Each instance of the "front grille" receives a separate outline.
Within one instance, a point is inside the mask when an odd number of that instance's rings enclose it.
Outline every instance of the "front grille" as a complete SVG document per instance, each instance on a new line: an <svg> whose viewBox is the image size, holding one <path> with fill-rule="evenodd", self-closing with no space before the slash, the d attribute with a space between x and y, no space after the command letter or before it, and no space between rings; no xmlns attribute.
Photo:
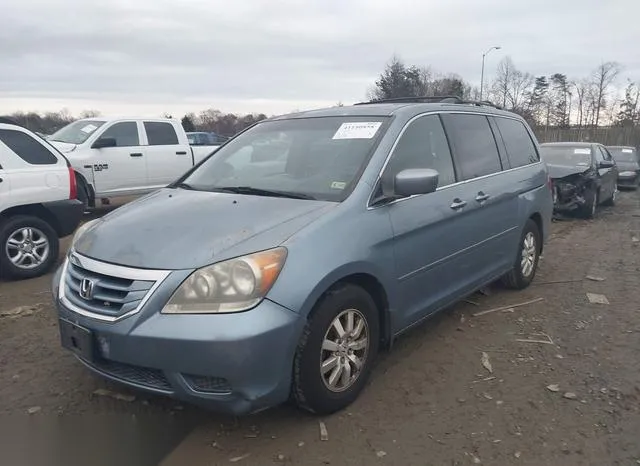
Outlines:
<svg viewBox="0 0 640 466"><path fill-rule="evenodd" d="M106 275L91 271L69 261L67 266L65 279L65 298L74 305L89 312L110 317L116 318L135 310L148 293L155 283L154 281L134 280ZM82 283L85 279L90 280L93 285L90 299L85 299L80 295Z"/></svg>
<svg viewBox="0 0 640 466"><path fill-rule="evenodd" d="M210 393L217 393L222 394L231 392L231 388L227 380L223 378L207 376L191 375L183 374L183 376L192 389L196 391Z"/></svg>
<svg viewBox="0 0 640 466"><path fill-rule="evenodd" d="M172 392L172 388L162 371L155 369L121 363L104 359L101 359L90 363L83 360L84 363L107 375L120 380L124 382L159 390L166 392Z"/></svg>

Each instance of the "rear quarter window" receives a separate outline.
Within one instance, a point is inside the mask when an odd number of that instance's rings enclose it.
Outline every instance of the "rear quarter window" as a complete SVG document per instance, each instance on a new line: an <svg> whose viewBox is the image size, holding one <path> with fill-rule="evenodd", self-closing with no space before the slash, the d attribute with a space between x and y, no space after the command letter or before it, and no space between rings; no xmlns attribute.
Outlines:
<svg viewBox="0 0 640 466"><path fill-rule="evenodd" d="M539 155L528 131L522 122L514 119L496 117L495 120L505 145L511 168L516 168L531 164L536 163L540 160Z"/></svg>
<svg viewBox="0 0 640 466"><path fill-rule="evenodd" d="M176 132L172 124L164 122L144 122L144 125L148 140L148 144L152 146L159 145L175 145L179 144Z"/></svg>
<svg viewBox="0 0 640 466"><path fill-rule="evenodd" d="M30 135L21 131L6 129L0 129L0 140L10 149L23 160L29 164L34 165L54 165L58 163L58 158L47 148Z"/></svg>

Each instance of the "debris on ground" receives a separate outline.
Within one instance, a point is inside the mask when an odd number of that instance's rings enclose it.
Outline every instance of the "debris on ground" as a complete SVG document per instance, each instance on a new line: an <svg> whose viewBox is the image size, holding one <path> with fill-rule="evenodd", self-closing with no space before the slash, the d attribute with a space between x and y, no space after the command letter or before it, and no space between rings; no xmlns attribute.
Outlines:
<svg viewBox="0 0 640 466"><path fill-rule="evenodd" d="M249 453L236 457L231 458L230 457L229 462L234 463L241 461L249 457L250 455L250 453Z"/></svg>
<svg viewBox="0 0 640 466"><path fill-rule="evenodd" d="M33 407L28 408L27 413L31 415L36 413L42 410L40 406L35 406Z"/></svg>
<svg viewBox="0 0 640 466"><path fill-rule="evenodd" d="M610 304L608 300L605 295L592 293L587 293L587 298L591 304L603 304L608 305Z"/></svg>
<svg viewBox="0 0 640 466"><path fill-rule="evenodd" d="M591 275L587 275L586 278L588 280L599 282L605 281L605 278L599 276Z"/></svg>
<svg viewBox="0 0 640 466"><path fill-rule="evenodd" d="M577 399L577 395L575 393L571 392L567 392L562 396L567 399L573 400Z"/></svg>
<svg viewBox="0 0 640 466"><path fill-rule="evenodd" d="M31 315L38 311L42 309L43 305L42 302L34 305L28 305L20 306L13 308L9 310L0 310L0 317L10 317L14 318Z"/></svg>
<svg viewBox="0 0 640 466"><path fill-rule="evenodd" d="M517 453L516 451L514 455L515 457L515 458L519 459L521 456L521 452L517 451Z"/></svg>
<svg viewBox="0 0 640 466"><path fill-rule="evenodd" d="M485 399L489 400L493 400L493 398L490 394L486 393L482 393L484 394L482 395Z"/></svg>
<svg viewBox="0 0 640 466"><path fill-rule="evenodd" d="M533 335L542 336L546 338L546 340L534 339L518 339L514 340L517 342L524 343L529 343L546 344L553 345L555 344L552 338L548 335L544 333L540 333L536 334L531 334Z"/></svg>
<svg viewBox="0 0 640 466"><path fill-rule="evenodd" d="M305 443L301 441L301 442L298 443L298 447L302 447L306 444Z"/></svg>
<svg viewBox="0 0 640 466"><path fill-rule="evenodd" d="M277 460L281 462L285 461L286 457L284 456L286 455L281 454L277 455Z"/></svg>
<svg viewBox="0 0 640 466"><path fill-rule="evenodd" d="M477 292L485 296L490 296L493 294L492 290L488 287L484 287L480 289Z"/></svg>
<svg viewBox="0 0 640 466"><path fill-rule="evenodd" d="M386 456L387 454L386 452L381 450L382 451L377 451L376 455L378 458L382 458Z"/></svg>
<svg viewBox="0 0 640 466"><path fill-rule="evenodd" d="M98 396L109 397L120 401L131 402L135 401L135 396L131 395L123 394L111 391L111 390L101 388L94 391L93 394Z"/></svg>
<svg viewBox="0 0 640 466"><path fill-rule="evenodd" d="M490 373L493 373L493 370L492 365L490 361L489 356L486 352L482 352L481 363L484 368Z"/></svg>
<svg viewBox="0 0 640 466"><path fill-rule="evenodd" d="M631 239L632 243L639 243L640 241L640 239L638 237L634 236L633 235Z"/></svg>
<svg viewBox="0 0 640 466"><path fill-rule="evenodd" d="M502 311L509 312L509 310L513 311L513 308L521 307L524 306L539 302L544 300L544 298L536 298L536 299L520 303L509 305L499 307L479 312L472 314L473 317L476 317L491 313L498 312Z"/></svg>
<svg viewBox="0 0 640 466"><path fill-rule="evenodd" d="M477 302L476 302L468 299L464 300L464 302L475 306L479 306L479 302L478 304Z"/></svg>
<svg viewBox="0 0 640 466"><path fill-rule="evenodd" d="M559 392L560 389L558 384L551 384L546 387L549 391L554 392Z"/></svg>
<svg viewBox="0 0 640 466"><path fill-rule="evenodd" d="M495 376L491 376L493 377L489 377L474 381L471 383L485 382L493 380L497 379L496 378Z"/></svg>
<svg viewBox="0 0 640 466"><path fill-rule="evenodd" d="M327 428L324 422L320 421L319 424L320 436L320 440L323 441L328 441L329 437Z"/></svg>

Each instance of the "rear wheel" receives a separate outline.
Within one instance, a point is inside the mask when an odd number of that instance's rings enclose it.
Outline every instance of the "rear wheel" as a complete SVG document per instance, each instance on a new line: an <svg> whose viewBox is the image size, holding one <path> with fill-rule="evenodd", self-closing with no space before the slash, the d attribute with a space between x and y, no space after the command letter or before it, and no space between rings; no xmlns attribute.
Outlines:
<svg viewBox="0 0 640 466"><path fill-rule="evenodd" d="M355 400L364 387L378 350L380 333L378 310L371 296L360 287L348 284L330 291L321 299L306 326L298 346L294 361L292 396L299 407L318 414L329 414L345 408Z"/></svg>
<svg viewBox="0 0 640 466"><path fill-rule="evenodd" d="M526 223L521 235L520 244L514 265L512 270L506 275L502 279L503 284L509 288L516 289L523 289L529 286L535 276L537 270L540 254L542 242L541 241L541 233L536 222L529 218Z"/></svg>
<svg viewBox="0 0 640 466"><path fill-rule="evenodd" d="M48 272L58 259L59 247L59 240L56 232L48 223L36 217L30 216L16 216L8 220L0 229L0 275L12 279L21 279L37 277Z"/></svg>

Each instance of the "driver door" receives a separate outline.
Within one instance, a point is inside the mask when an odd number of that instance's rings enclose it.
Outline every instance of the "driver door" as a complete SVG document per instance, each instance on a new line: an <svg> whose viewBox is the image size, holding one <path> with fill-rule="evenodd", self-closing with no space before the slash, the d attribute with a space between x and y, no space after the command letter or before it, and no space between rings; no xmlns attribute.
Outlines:
<svg viewBox="0 0 640 466"><path fill-rule="evenodd" d="M144 189L147 183L147 171L144 147L140 145L140 129L137 121L120 121L107 126L97 139L112 138L117 142L115 147L92 148L92 166L96 192L102 194L117 194Z"/></svg>

